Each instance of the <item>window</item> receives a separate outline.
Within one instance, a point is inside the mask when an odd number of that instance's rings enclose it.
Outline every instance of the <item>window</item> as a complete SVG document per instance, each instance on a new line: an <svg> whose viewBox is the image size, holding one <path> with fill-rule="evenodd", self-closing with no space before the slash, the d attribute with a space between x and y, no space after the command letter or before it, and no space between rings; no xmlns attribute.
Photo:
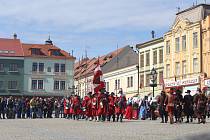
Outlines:
<svg viewBox="0 0 210 140"><path fill-rule="evenodd" d="M33 62L32 67L32 71L35 72L37 71L38 64L35 62Z"/></svg>
<svg viewBox="0 0 210 140"><path fill-rule="evenodd" d="M51 53L51 55L56 56L62 56L61 52L58 50L53 50Z"/></svg>
<svg viewBox="0 0 210 140"><path fill-rule="evenodd" d="M118 89L120 89L120 79L118 79Z"/></svg>
<svg viewBox="0 0 210 140"><path fill-rule="evenodd" d="M142 75L144 74L140 75L140 86L141 88L144 87L144 75Z"/></svg>
<svg viewBox="0 0 210 140"><path fill-rule="evenodd" d="M49 72L51 72L51 67L48 67L47 70Z"/></svg>
<svg viewBox="0 0 210 140"><path fill-rule="evenodd" d="M17 81L8 81L8 89L17 89Z"/></svg>
<svg viewBox="0 0 210 140"><path fill-rule="evenodd" d="M38 80L38 89L43 89L43 80Z"/></svg>
<svg viewBox="0 0 210 140"><path fill-rule="evenodd" d="M180 63L178 62L175 63L175 68L176 76L179 75L180 75Z"/></svg>
<svg viewBox="0 0 210 140"><path fill-rule="evenodd" d="M32 80L31 85L31 89L34 90L38 90L36 89L40 90L44 89L44 84L43 80L34 80L36 79Z"/></svg>
<svg viewBox="0 0 210 140"><path fill-rule="evenodd" d="M198 33L196 32L194 33L193 34L193 48L197 48L198 46Z"/></svg>
<svg viewBox="0 0 210 140"><path fill-rule="evenodd" d="M146 86L150 86L150 74L146 74Z"/></svg>
<svg viewBox="0 0 210 140"><path fill-rule="evenodd" d="M162 84L163 82L163 71L160 71L159 74L159 84Z"/></svg>
<svg viewBox="0 0 210 140"><path fill-rule="evenodd" d="M170 54L170 41L166 41L166 53L167 55Z"/></svg>
<svg viewBox="0 0 210 140"><path fill-rule="evenodd" d="M150 64L150 53L148 51L146 54L146 66L149 66Z"/></svg>
<svg viewBox="0 0 210 140"><path fill-rule="evenodd" d="M31 54L34 55L41 55L41 53L40 49L34 48L31 49Z"/></svg>
<svg viewBox="0 0 210 140"><path fill-rule="evenodd" d="M61 70L59 71L64 72L65 72L65 64L61 64Z"/></svg>
<svg viewBox="0 0 210 140"><path fill-rule="evenodd" d="M115 80L115 90L117 90L117 80Z"/></svg>
<svg viewBox="0 0 210 140"><path fill-rule="evenodd" d="M197 73L199 69L198 64L198 58L194 58L193 61L193 70L194 74L196 71Z"/></svg>
<svg viewBox="0 0 210 140"><path fill-rule="evenodd" d="M65 90L65 81L60 81L60 90Z"/></svg>
<svg viewBox="0 0 210 140"><path fill-rule="evenodd" d="M178 37L179 38L175 38L175 46L176 52L179 52L180 50L180 38Z"/></svg>
<svg viewBox="0 0 210 140"><path fill-rule="evenodd" d="M133 87L133 77L131 75L130 80L130 87Z"/></svg>
<svg viewBox="0 0 210 140"><path fill-rule="evenodd" d="M59 90L59 81L54 81L54 90Z"/></svg>
<svg viewBox="0 0 210 140"><path fill-rule="evenodd" d="M44 63L39 63L39 72L44 72Z"/></svg>
<svg viewBox="0 0 210 140"><path fill-rule="evenodd" d="M0 81L0 89L3 89L3 81Z"/></svg>
<svg viewBox="0 0 210 140"><path fill-rule="evenodd" d="M187 72L187 67L186 60L185 60L183 61L182 62L182 72L183 78L186 78L186 72L187 74L186 70Z"/></svg>
<svg viewBox="0 0 210 140"><path fill-rule="evenodd" d="M166 78L169 78L170 76L170 64L167 64L166 67Z"/></svg>
<svg viewBox="0 0 210 140"><path fill-rule="evenodd" d="M9 71L18 71L18 65L16 64L10 64L9 67Z"/></svg>
<svg viewBox="0 0 210 140"><path fill-rule="evenodd" d="M140 57L140 66L141 68L144 67L144 54L141 54Z"/></svg>
<svg viewBox="0 0 210 140"><path fill-rule="evenodd" d="M163 49L160 49L159 52L159 63L163 63Z"/></svg>
<svg viewBox="0 0 210 140"><path fill-rule="evenodd" d="M182 36L182 50L185 51L186 49L186 35Z"/></svg>
<svg viewBox="0 0 210 140"><path fill-rule="evenodd" d="M157 64L157 50L154 50L153 53L153 63L154 65Z"/></svg>
<svg viewBox="0 0 210 140"><path fill-rule="evenodd" d="M133 77L131 76L132 77L127 77L127 87L130 88L128 87L133 87Z"/></svg>
<svg viewBox="0 0 210 140"><path fill-rule="evenodd" d="M0 63L0 71L4 71L4 64Z"/></svg>
<svg viewBox="0 0 210 140"><path fill-rule="evenodd" d="M32 89L37 89L37 80L32 80L31 90Z"/></svg>
<svg viewBox="0 0 210 140"><path fill-rule="evenodd" d="M109 82L106 82L106 91L109 91Z"/></svg>
<svg viewBox="0 0 210 140"><path fill-rule="evenodd" d="M59 65L60 64L56 63L54 65L54 72L59 72Z"/></svg>

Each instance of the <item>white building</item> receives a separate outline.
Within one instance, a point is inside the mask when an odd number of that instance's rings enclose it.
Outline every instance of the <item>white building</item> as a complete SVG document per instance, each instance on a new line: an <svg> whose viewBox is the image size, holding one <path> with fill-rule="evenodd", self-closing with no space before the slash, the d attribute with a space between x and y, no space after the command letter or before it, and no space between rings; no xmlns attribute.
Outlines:
<svg viewBox="0 0 210 140"><path fill-rule="evenodd" d="M114 51L106 55L102 56L98 58L89 59L87 58L80 61L75 64L74 71L75 71L74 76L75 81L74 83L76 87L76 93L83 97L89 92L92 91L92 86L93 72L99 60L101 67L103 73L103 77L106 84L106 90L110 92L114 92L117 93L121 88L126 95L128 97L135 95L138 93L138 70L136 66L138 65L138 54L134 51L132 47L128 46L125 47L121 48Z"/></svg>
<svg viewBox="0 0 210 140"><path fill-rule="evenodd" d="M160 38L151 40L151 41L146 42L139 44L136 45L136 47L139 51L138 50L139 56L139 66L140 88L140 95L143 96L152 96L152 91L153 93L152 87L150 87L151 81L151 76L150 74L153 67L154 67L157 72L157 87L155 87L155 96L159 94L161 91L162 90L163 74L164 63L163 62L164 41L162 37Z"/></svg>

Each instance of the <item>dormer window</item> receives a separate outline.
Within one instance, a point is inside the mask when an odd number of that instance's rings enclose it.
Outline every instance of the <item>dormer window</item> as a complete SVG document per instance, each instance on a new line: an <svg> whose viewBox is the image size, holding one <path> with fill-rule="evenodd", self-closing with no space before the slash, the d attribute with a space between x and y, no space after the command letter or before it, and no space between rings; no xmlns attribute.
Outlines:
<svg viewBox="0 0 210 140"><path fill-rule="evenodd" d="M32 48L31 51L31 55L41 55L41 53L40 49L36 48Z"/></svg>
<svg viewBox="0 0 210 140"><path fill-rule="evenodd" d="M59 50L52 50L51 53L52 56L63 56Z"/></svg>

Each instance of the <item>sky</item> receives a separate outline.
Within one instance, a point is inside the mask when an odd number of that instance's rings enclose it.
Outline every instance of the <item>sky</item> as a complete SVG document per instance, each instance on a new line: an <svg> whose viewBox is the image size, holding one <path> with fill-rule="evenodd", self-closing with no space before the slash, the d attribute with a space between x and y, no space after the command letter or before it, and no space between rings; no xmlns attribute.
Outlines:
<svg viewBox="0 0 210 140"><path fill-rule="evenodd" d="M116 49L128 45L134 46L138 43L142 43L151 39L151 31L154 30L156 34L156 37L161 37L170 27L174 21L175 15L179 6L182 10L191 7L196 0L0 0L0 38L12 38L14 33L16 33L23 43L34 43L43 44L47 40L50 34L51 39L55 45L68 52L74 52L74 55L77 59L85 57L85 50L87 50L87 57L95 57L106 54ZM198 0L197 3L204 3L205 0ZM210 0L206 0L209 4Z"/></svg>

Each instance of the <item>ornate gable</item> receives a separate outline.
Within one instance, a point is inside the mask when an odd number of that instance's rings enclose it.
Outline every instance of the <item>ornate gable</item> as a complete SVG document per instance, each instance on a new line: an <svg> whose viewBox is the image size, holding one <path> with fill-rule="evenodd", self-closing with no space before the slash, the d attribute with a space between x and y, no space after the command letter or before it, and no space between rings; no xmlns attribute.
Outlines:
<svg viewBox="0 0 210 140"><path fill-rule="evenodd" d="M173 34L176 33L180 33L187 29L188 27L191 23L188 19L184 19L176 18L176 19L171 29L172 29Z"/></svg>

